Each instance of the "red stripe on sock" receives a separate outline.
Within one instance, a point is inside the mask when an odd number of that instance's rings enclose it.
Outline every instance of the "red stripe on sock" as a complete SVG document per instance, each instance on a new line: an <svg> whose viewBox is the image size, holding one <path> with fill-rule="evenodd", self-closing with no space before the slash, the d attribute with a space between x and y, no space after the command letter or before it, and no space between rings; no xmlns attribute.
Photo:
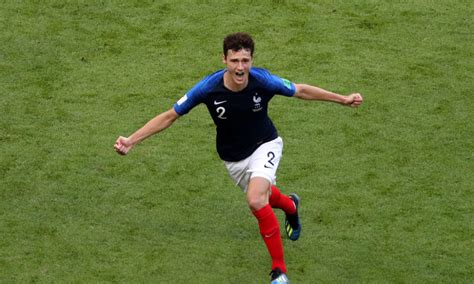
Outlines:
<svg viewBox="0 0 474 284"><path fill-rule="evenodd" d="M287 214L294 214L296 213L296 209L293 201L287 196L281 193L279 189L276 186L272 185L271 188L272 192L269 199L269 202L272 208L276 208L281 209Z"/></svg>

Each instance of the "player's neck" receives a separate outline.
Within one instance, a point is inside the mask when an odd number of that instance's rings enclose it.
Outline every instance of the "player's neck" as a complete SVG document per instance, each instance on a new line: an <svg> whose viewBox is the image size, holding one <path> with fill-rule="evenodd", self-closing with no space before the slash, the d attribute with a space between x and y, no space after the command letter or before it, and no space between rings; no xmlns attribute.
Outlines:
<svg viewBox="0 0 474 284"><path fill-rule="evenodd" d="M239 92L246 88L248 84L248 76L246 79L242 84L239 84L235 82L234 81L231 74L227 71L226 71L223 76L224 86L228 89L233 92Z"/></svg>

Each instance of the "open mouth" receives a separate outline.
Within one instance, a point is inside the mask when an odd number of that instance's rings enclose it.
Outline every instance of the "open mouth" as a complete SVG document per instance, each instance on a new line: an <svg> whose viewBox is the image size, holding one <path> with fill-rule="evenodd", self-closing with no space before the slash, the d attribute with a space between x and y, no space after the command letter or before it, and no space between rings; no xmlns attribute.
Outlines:
<svg viewBox="0 0 474 284"><path fill-rule="evenodd" d="M242 80L244 77L245 73L243 72L236 72L235 74L238 80Z"/></svg>

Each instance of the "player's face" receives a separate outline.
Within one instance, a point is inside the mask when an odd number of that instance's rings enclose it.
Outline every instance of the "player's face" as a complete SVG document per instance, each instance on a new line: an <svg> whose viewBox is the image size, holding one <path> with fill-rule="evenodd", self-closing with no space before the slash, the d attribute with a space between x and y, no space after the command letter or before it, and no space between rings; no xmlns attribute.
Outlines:
<svg viewBox="0 0 474 284"><path fill-rule="evenodd" d="M227 56L224 56L223 61L227 67L227 71L224 76L227 87L234 91L239 91L243 89L247 86L248 82L249 72L252 65L252 57L250 49L242 49L238 51L228 50L227 52Z"/></svg>

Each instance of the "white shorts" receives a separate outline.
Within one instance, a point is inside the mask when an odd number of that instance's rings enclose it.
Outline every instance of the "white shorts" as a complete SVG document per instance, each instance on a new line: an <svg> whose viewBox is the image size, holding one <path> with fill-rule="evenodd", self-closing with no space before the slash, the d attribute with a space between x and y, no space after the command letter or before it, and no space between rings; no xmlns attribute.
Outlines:
<svg viewBox="0 0 474 284"><path fill-rule="evenodd" d="M236 184L246 193L248 184L251 178L256 177L262 177L268 180L272 184L276 184L276 173L282 155L283 145L283 141L281 137L279 137L271 141L265 143L258 147L250 156L243 160L235 162L230 162L224 161L229 174Z"/></svg>

